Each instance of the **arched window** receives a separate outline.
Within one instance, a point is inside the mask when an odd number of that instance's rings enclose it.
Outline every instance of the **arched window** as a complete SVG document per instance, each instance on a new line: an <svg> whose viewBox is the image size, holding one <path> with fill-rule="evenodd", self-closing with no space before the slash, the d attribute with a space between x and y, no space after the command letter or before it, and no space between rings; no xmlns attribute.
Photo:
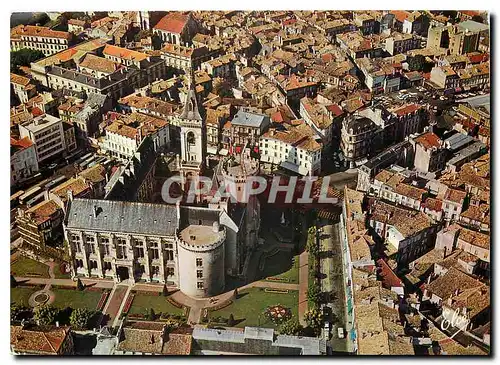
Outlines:
<svg viewBox="0 0 500 365"><path fill-rule="evenodd" d="M195 144L195 136L193 132L188 132L187 137L187 143L190 144Z"/></svg>

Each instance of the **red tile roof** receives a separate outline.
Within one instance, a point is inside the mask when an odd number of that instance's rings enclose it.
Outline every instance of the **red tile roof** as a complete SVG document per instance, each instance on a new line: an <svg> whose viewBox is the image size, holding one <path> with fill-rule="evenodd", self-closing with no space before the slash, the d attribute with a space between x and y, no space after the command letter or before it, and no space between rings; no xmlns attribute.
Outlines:
<svg viewBox="0 0 500 365"><path fill-rule="evenodd" d="M442 210L442 200L438 199L431 198L427 198L423 204L425 208L430 210L438 212Z"/></svg>
<svg viewBox="0 0 500 365"><path fill-rule="evenodd" d="M403 287L403 283L402 282L393 271L389 266L382 258L377 261L377 265L380 269L379 274L382 280L383 286L389 289L393 287Z"/></svg>
<svg viewBox="0 0 500 365"><path fill-rule="evenodd" d="M326 108L336 116L339 116L343 114L343 110L342 109L339 105L335 104L330 104L332 105L328 105Z"/></svg>
<svg viewBox="0 0 500 365"><path fill-rule="evenodd" d="M390 12L395 15L395 17L399 22L403 23L405 19L407 19L410 14L409 12L402 10L394 10Z"/></svg>
<svg viewBox="0 0 500 365"><path fill-rule="evenodd" d="M469 60L469 62L475 64L487 61L489 57L488 54L484 53L471 53L473 54L468 54L466 55Z"/></svg>
<svg viewBox="0 0 500 365"><path fill-rule="evenodd" d="M438 148L440 145L440 141L439 137L435 134L431 132L427 132L415 139L416 142L421 144L422 145L427 149L434 147Z"/></svg>
<svg viewBox="0 0 500 365"><path fill-rule="evenodd" d="M10 140L11 147L17 148L20 149L24 149L28 148L33 145L33 142L27 137L25 137L19 140L17 140L11 137Z"/></svg>
<svg viewBox="0 0 500 365"><path fill-rule="evenodd" d="M52 355L57 355L61 354L61 347L68 335L70 335L70 327L37 327L30 329L23 329L22 326L11 326L10 335L10 339L11 345L14 351L24 353Z"/></svg>
<svg viewBox="0 0 500 365"><path fill-rule="evenodd" d="M162 18L154 28L167 32L179 34L181 33L187 24L189 18L189 14L177 12L171 12Z"/></svg>
<svg viewBox="0 0 500 365"><path fill-rule="evenodd" d="M401 116L412 113L421 108L421 105L415 104L409 104L393 110L391 111L397 115L397 116Z"/></svg>

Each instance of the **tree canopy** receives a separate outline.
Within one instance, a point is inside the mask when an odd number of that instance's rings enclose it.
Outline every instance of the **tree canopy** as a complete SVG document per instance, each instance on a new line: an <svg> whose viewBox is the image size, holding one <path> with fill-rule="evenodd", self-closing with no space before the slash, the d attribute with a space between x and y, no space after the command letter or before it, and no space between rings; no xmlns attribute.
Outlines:
<svg viewBox="0 0 500 365"><path fill-rule="evenodd" d="M71 313L70 320L70 325L75 329L80 330L84 330L88 328L88 325L93 314L92 312L84 308L76 308L78 309L74 309Z"/></svg>
<svg viewBox="0 0 500 365"><path fill-rule="evenodd" d="M56 308L50 306L44 305L45 306L40 306L35 308L33 318L41 325L49 325L55 322L55 320L59 312L60 311Z"/></svg>
<svg viewBox="0 0 500 365"><path fill-rule="evenodd" d="M12 51L10 55L11 72L17 72L20 66L30 66L30 63L36 61L45 57L42 51L36 50L32 50L25 48L16 51Z"/></svg>

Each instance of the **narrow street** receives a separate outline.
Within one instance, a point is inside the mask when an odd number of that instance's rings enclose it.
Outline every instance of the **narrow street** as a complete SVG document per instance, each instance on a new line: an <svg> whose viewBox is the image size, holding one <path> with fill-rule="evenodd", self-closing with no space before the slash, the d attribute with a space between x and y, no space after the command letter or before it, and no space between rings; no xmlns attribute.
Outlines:
<svg viewBox="0 0 500 365"><path fill-rule="evenodd" d="M347 344L346 339L338 339L337 330L340 326L345 329L345 294L343 286L343 277L340 234L339 229L340 223L323 220L318 225L323 228L320 237L320 265L322 278L321 283L321 288L326 300L326 306L331 309L331 325L330 344L334 352L347 352Z"/></svg>

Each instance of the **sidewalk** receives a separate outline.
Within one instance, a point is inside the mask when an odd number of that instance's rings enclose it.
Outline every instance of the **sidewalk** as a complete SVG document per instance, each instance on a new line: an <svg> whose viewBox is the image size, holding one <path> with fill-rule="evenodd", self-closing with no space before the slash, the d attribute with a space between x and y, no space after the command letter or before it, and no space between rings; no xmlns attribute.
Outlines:
<svg viewBox="0 0 500 365"><path fill-rule="evenodd" d="M304 314L308 308L307 296L308 282L309 271L308 260L309 255L307 251L305 251L300 254L299 259L299 303L298 308L299 322L303 325L305 325L304 318Z"/></svg>
<svg viewBox="0 0 500 365"><path fill-rule="evenodd" d="M15 277L16 281L26 282L26 283L38 285L48 285L75 286L76 288L76 281L69 279L44 278L22 277ZM109 289L113 288L115 283L111 280L106 280L86 278L81 278L82 284L93 286L99 288L104 288ZM50 267L49 269L49 275L50 273Z"/></svg>

